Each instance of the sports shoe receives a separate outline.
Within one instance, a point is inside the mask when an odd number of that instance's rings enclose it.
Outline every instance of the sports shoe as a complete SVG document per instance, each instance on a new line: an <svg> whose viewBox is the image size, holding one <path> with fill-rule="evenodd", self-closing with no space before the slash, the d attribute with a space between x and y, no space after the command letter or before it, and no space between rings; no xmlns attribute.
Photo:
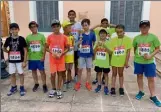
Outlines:
<svg viewBox="0 0 161 112"><path fill-rule="evenodd" d="M36 92L38 90L39 84L35 84L33 88L33 92Z"/></svg>
<svg viewBox="0 0 161 112"><path fill-rule="evenodd" d="M8 94L7 92L7 95L10 96L14 94L18 91L17 88L17 86L12 86Z"/></svg>
<svg viewBox="0 0 161 112"><path fill-rule="evenodd" d="M25 91L24 86L20 86L20 95L23 96L24 96L26 92Z"/></svg>
<svg viewBox="0 0 161 112"><path fill-rule="evenodd" d="M48 89L46 84L44 85L43 86L43 92L46 93L48 92Z"/></svg>
<svg viewBox="0 0 161 112"><path fill-rule="evenodd" d="M95 90L96 93L100 92L101 88L101 84L100 86L99 84Z"/></svg>
<svg viewBox="0 0 161 112"><path fill-rule="evenodd" d="M91 83L94 85L98 83L98 80L96 79Z"/></svg>
<svg viewBox="0 0 161 112"><path fill-rule="evenodd" d="M65 84L63 84L63 92L67 92L67 83Z"/></svg>
<svg viewBox="0 0 161 112"><path fill-rule="evenodd" d="M74 87L74 88L77 92L80 88L81 84L78 82L77 82Z"/></svg>
<svg viewBox="0 0 161 112"><path fill-rule="evenodd" d="M72 82L70 81L66 84L67 88L68 89L72 88Z"/></svg>
<svg viewBox="0 0 161 112"><path fill-rule="evenodd" d="M111 88L111 92L110 92L112 96L116 96L115 88Z"/></svg>
<svg viewBox="0 0 161 112"><path fill-rule="evenodd" d="M59 91L58 89L57 94L57 99L59 99L63 98L63 95L60 89Z"/></svg>
<svg viewBox="0 0 161 112"><path fill-rule="evenodd" d="M154 97L150 97L150 99L157 107L161 107L161 103L156 96L152 96Z"/></svg>
<svg viewBox="0 0 161 112"><path fill-rule="evenodd" d="M52 89L51 91L50 89L49 96L51 98L53 98L56 94L56 90Z"/></svg>
<svg viewBox="0 0 161 112"><path fill-rule="evenodd" d="M92 90L92 87L90 83L88 82L87 81L85 85L86 87L89 91Z"/></svg>
<svg viewBox="0 0 161 112"><path fill-rule="evenodd" d="M141 100L144 96L145 95L144 92L140 91L139 91L135 98L138 100Z"/></svg>
<svg viewBox="0 0 161 112"><path fill-rule="evenodd" d="M119 90L120 96L124 96L124 89L123 88L119 88Z"/></svg>
<svg viewBox="0 0 161 112"><path fill-rule="evenodd" d="M104 86L104 94L107 95L109 94L109 91L107 86Z"/></svg>
<svg viewBox="0 0 161 112"><path fill-rule="evenodd" d="M74 78L74 82L77 82L77 75L75 75Z"/></svg>

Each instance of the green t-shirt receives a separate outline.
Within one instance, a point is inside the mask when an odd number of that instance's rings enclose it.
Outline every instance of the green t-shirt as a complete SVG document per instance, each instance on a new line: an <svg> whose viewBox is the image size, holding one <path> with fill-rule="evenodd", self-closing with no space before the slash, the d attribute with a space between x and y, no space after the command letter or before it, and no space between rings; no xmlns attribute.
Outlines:
<svg viewBox="0 0 161 112"><path fill-rule="evenodd" d="M114 32L115 34L115 28L111 28L107 27L109 28L98 27L94 29L95 34L97 39L95 40L99 41L100 39L99 35L99 31L102 29L104 29L109 33L110 37L111 37ZM110 40L110 38L107 38L107 40Z"/></svg>
<svg viewBox="0 0 161 112"><path fill-rule="evenodd" d="M39 33L36 35L31 34L26 37L26 40L28 48L28 59L31 60L41 60L43 56L43 51L45 46L46 40L45 36L42 34Z"/></svg>
<svg viewBox="0 0 161 112"><path fill-rule="evenodd" d="M155 63L154 62L154 58L153 58L149 60L147 60L143 57L145 53L149 54L153 53L156 47L159 47L161 45L159 40L158 39L155 35L149 33L147 36L145 36L141 35L141 34L135 37L133 41L133 47L136 48L134 60L136 63L145 64Z"/></svg>
<svg viewBox="0 0 161 112"><path fill-rule="evenodd" d="M110 67L109 62L109 55L106 50L103 46L99 46L101 47L97 47L95 56L94 65L99 67L102 68L109 68ZM109 41L107 41L106 40L105 45L108 49L110 46L109 45ZM96 47L97 43L97 41L94 46L94 49Z"/></svg>
<svg viewBox="0 0 161 112"><path fill-rule="evenodd" d="M110 44L111 51L113 51L111 59L111 66L120 67L124 67L126 59L127 51L127 50L132 48L132 42L131 38L130 38L126 36L124 36L124 37L120 39L117 37L111 39Z"/></svg>

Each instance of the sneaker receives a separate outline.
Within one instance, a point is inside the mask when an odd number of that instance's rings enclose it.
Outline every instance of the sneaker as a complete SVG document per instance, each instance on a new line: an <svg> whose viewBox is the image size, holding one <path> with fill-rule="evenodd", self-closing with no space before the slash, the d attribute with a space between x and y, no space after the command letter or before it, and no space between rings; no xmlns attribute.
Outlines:
<svg viewBox="0 0 161 112"><path fill-rule="evenodd" d="M98 80L96 79L91 83L94 85L98 83Z"/></svg>
<svg viewBox="0 0 161 112"><path fill-rule="evenodd" d="M50 89L49 96L51 98L53 98L56 94L56 90L52 89L51 91Z"/></svg>
<svg viewBox="0 0 161 112"><path fill-rule="evenodd" d="M43 92L46 93L48 92L48 89L46 84L44 85L43 86Z"/></svg>
<svg viewBox="0 0 161 112"><path fill-rule="evenodd" d="M124 96L124 89L123 88L119 88L119 90L120 96Z"/></svg>
<svg viewBox="0 0 161 112"><path fill-rule="evenodd" d="M85 85L86 87L89 91L92 90L92 87L90 83L88 82L87 81Z"/></svg>
<svg viewBox="0 0 161 112"><path fill-rule="evenodd" d="M62 88L63 92L67 92L67 83L65 84L63 84L63 90Z"/></svg>
<svg viewBox="0 0 161 112"><path fill-rule="evenodd" d="M77 82L77 75L75 75L74 78L74 82Z"/></svg>
<svg viewBox="0 0 161 112"><path fill-rule="evenodd" d="M26 92L25 91L24 86L20 86L20 95L23 96L24 96Z"/></svg>
<svg viewBox="0 0 161 112"><path fill-rule="evenodd" d="M12 86L8 94L6 95L10 96L14 94L18 91L17 88L17 86Z"/></svg>
<svg viewBox="0 0 161 112"><path fill-rule="evenodd" d="M72 81L68 82L66 86L67 86L67 90L68 89L72 88L72 83L70 82Z"/></svg>
<svg viewBox="0 0 161 112"><path fill-rule="evenodd" d="M111 92L110 92L112 96L116 96L115 88L111 88Z"/></svg>
<svg viewBox="0 0 161 112"><path fill-rule="evenodd" d="M80 88L81 84L78 82L77 82L74 87L74 88L77 92Z"/></svg>
<svg viewBox="0 0 161 112"><path fill-rule="evenodd" d="M59 99L63 98L63 95L60 89L59 91L58 89L57 94L57 99Z"/></svg>
<svg viewBox="0 0 161 112"><path fill-rule="evenodd" d="M144 96L145 95L144 92L140 91L139 92L136 96L135 98L138 100L141 100Z"/></svg>
<svg viewBox="0 0 161 112"><path fill-rule="evenodd" d="M95 90L96 93L100 92L101 88L101 84L100 86L99 84Z"/></svg>
<svg viewBox="0 0 161 112"><path fill-rule="evenodd" d="M35 84L33 88L33 92L36 92L38 90L39 84Z"/></svg>
<svg viewBox="0 0 161 112"><path fill-rule="evenodd" d="M109 91L107 86L105 86L104 89L104 94L107 95L109 94Z"/></svg>
<svg viewBox="0 0 161 112"><path fill-rule="evenodd" d="M150 99L157 107L161 107L161 103L156 96L152 96L154 97L150 97Z"/></svg>

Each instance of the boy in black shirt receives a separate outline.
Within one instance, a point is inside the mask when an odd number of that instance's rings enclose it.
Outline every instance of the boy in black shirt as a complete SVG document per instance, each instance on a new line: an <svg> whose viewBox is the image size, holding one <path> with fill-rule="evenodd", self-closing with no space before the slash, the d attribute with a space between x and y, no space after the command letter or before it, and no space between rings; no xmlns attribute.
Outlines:
<svg viewBox="0 0 161 112"><path fill-rule="evenodd" d="M7 95L9 96L17 92L16 77L16 69L20 77L20 95L23 96L25 95L24 82L24 73L23 75L24 70L22 70L26 67L27 55L27 45L25 40L24 37L18 35L19 29L19 27L17 23L14 23L10 24L10 31L12 34L13 35L7 38L5 43L4 46L4 52L8 53L9 67L9 74L11 74L11 88L8 94ZM9 50L7 50L7 47L9 47Z"/></svg>

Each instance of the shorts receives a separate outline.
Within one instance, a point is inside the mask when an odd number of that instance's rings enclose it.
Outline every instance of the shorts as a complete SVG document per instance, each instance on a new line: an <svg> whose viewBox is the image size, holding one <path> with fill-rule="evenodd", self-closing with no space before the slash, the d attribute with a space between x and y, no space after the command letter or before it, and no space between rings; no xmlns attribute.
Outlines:
<svg viewBox="0 0 161 112"><path fill-rule="evenodd" d="M36 60L29 60L29 67L28 65L29 70L38 70L36 69L41 70L43 71L45 69L44 66L44 61Z"/></svg>
<svg viewBox="0 0 161 112"><path fill-rule="evenodd" d="M110 68L101 68L97 66L96 65L94 70L98 73L99 72L103 73L101 72L105 73L109 73L110 72Z"/></svg>
<svg viewBox="0 0 161 112"><path fill-rule="evenodd" d="M150 64L141 64L134 62L134 74L138 74L136 75L141 74L143 74L147 77L156 77L156 65L154 63Z"/></svg>
<svg viewBox="0 0 161 112"><path fill-rule="evenodd" d="M78 51L74 51L74 62L78 61L79 56L78 55Z"/></svg>
<svg viewBox="0 0 161 112"><path fill-rule="evenodd" d="M78 68L92 68L93 64L92 66L92 57L87 58L79 57L78 62Z"/></svg>
<svg viewBox="0 0 161 112"><path fill-rule="evenodd" d="M23 74L24 71L22 66L22 62L20 63L9 63L9 74L15 74L16 73L16 69L18 74Z"/></svg>
<svg viewBox="0 0 161 112"><path fill-rule="evenodd" d="M74 63L66 63L65 66L66 70L72 70L73 64Z"/></svg>
<svg viewBox="0 0 161 112"><path fill-rule="evenodd" d="M66 70L65 67L65 63L63 64L56 64L50 63L50 70L51 74L58 72L62 72Z"/></svg>

